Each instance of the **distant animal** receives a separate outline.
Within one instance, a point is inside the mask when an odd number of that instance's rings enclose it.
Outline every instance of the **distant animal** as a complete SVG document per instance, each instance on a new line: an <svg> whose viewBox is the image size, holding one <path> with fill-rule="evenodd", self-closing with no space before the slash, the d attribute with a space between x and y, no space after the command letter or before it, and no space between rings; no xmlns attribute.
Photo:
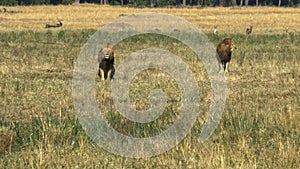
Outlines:
<svg viewBox="0 0 300 169"><path fill-rule="evenodd" d="M115 72L114 63L114 50L113 46L109 46L109 44L107 44L104 48L103 46L99 52L98 57L99 66L98 75L102 80L104 79L105 81L108 77L109 75L110 79L114 79L113 78ZM110 76L109 74L110 72Z"/></svg>
<svg viewBox="0 0 300 169"><path fill-rule="evenodd" d="M5 8L2 9L4 10L0 10L0 12L13 14L14 13L20 13L20 11L16 11L8 10Z"/></svg>
<svg viewBox="0 0 300 169"><path fill-rule="evenodd" d="M287 35L289 32L289 27L285 27L284 30Z"/></svg>
<svg viewBox="0 0 300 169"><path fill-rule="evenodd" d="M6 11L7 13L7 9L5 8L2 9L4 10L0 10L0 11L5 13Z"/></svg>
<svg viewBox="0 0 300 169"><path fill-rule="evenodd" d="M7 8L2 8L2 11L0 8L0 12L12 14L21 13L21 11L14 11L6 9Z"/></svg>
<svg viewBox="0 0 300 169"><path fill-rule="evenodd" d="M247 28L246 29L246 34L248 34L248 35L252 33L253 26L251 25Z"/></svg>
<svg viewBox="0 0 300 169"><path fill-rule="evenodd" d="M127 16L127 14L125 14L121 13L120 15L119 13L119 17Z"/></svg>
<svg viewBox="0 0 300 169"><path fill-rule="evenodd" d="M296 30L295 29L291 29L288 27L285 28L285 32L286 34L295 35L296 34Z"/></svg>
<svg viewBox="0 0 300 169"><path fill-rule="evenodd" d="M217 26L214 26L213 34L216 34L214 35L218 34L218 31Z"/></svg>
<svg viewBox="0 0 300 169"><path fill-rule="evenodd" d="M217 47L216 52L217 58L219 61L219 72L221 69L221 67L223 67L225 72L229 72L229 64L231 60L231 55L233 50L237 49L237 48L234 44L232 39L230 38L226 38L220 42Z"/></svg>
<svg viewBox="0 0 300 169"><path fill-rule="evenodd" d="M45 28L53 28L62 27L62 25L63 25L61 20L58 19L58 23L56 24L48 24L48 22L45 26Z"/></svg>

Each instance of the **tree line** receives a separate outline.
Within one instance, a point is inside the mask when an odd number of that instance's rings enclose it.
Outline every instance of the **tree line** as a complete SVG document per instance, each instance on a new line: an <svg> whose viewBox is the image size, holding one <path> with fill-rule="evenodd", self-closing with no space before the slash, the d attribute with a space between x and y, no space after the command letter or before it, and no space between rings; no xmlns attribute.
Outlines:
<svg viewBox="0 0 300 169"><path fill-rule="evenodd" d="M299 6L299 0L1 0L0 5L5 6L28 5L66 5L76 3L92 3L96 4L117 5L121 5L135 7L169 7L178 6L176 7L183 6L199 6L203 7L208 6L222 6L226 7L231 6L273 6L294 7Z"/></svg>

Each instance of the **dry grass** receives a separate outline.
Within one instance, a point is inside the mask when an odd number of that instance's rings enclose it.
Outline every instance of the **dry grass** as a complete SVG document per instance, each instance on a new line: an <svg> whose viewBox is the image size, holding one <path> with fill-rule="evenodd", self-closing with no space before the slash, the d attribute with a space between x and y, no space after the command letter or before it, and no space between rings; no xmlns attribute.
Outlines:
<svg viewBox="0 0 300 169"><path fill-rule="evenodd" d="M4 127L1 126L0 129L0 155L3 155L5 153L11 153L12 148L13 150L14 142L14 133L10 130L8 128Z"/></svg>
<svg viewBox="0 0 300 169"><path fill-rule="evenodd" d="M92 5L62 6L13 7L8 9L23 12L15 14L0 14L0 18L8 22L0 22L0 47L0 138L1 142L0 151L0 168L296 168L300 168L300 107L300 73L299 66L300 40L299 35L286 35L280 32L282 26L289 24L299 29L299 22L291 22L295 18L288 20L285 17L299 13L299 8L241 8L235 9L225 8L183 9L143 9L108 7ZM149 158L133 159L117 156L100 148L91 141L82 128L75 114L72 98L72 75L77 56L88 38L94 33L94 29L118 17L120 13L129 14L134 12L153 11L166 12L185 17L196 25L202 25L208 32L215 24L215 18L211 14L234 21L233 17L239 20L219 27L220 35L216 36L211 33L206 34L215 45L223 38L229 36L233 38L238 48L233 54L231 71L227 76L227 100L225 110L217 129L208 141L200 144L198 137L205 119L205 113L201 113L190 133L182 142L166 153ZM171 101L162 117L153 123L143 125L131 122L114 111L109 90L111 81L102 82L97 79L97 102L106 109L105 115L112 126L122 133L139 137L159 134L173 123L177 116L179 96L176 84L167 76L162 76L160 71L145 71L135 77L130 85L133 104L137 109L144 110L149 107L147 96L152 88L161 87L169 97ZM210 102L210 85L202 65L188 48L165 37L140 36L123 41L115 46L116 66L121 63L123 58L135 51L152 46L160 47L178 55L190 66L201 89L201 110L206 113ZM64 27L47 32L43 27L45 22L56 22L56 16L64 20ZM254 23L254 35L245 36L244 29L248 24L250 13L261 18ZM72 15L68 12L76 13L86 8L90 17ZM268 16L275 16L281 12L278 22L267 20ZM106 20L100 20L107 14ZM266 25L263 21L274 24ZM255 24L260 27L255 31ZM93 20L100 22L86 22ZM8 27L8 23L14 25Z"/></svg>
<svg viewBox="0 0 300 169"><path fill-rule="evenodd" d="M31 29L40 31L45 30L44 27L46 23L56 23L58 18L63 20L63 29L96 29L112 21L122 15L129 15L134 13L149 12L157 12L168 13L177 16L182 17L197 26L202 30L212 32L213 30L213 26L217 25L220 32L223 33L245 33L245 28L252 24L254 28L254 34L271 34L275 33L280 34L285 33L285 29L287 26L291 30L296 30L299 34L300 20L300 8L288 8L266 7L254 7L242 8L238 7L232 8L174 8L154 8L150 9L130 8L125 7L123 8L110 6L88 5L84 5L54 6L38 6L16 7L7 7L9 10L20 11L20 13L11 14L7 13L0 13L0 31L18 31Z"/></svg>

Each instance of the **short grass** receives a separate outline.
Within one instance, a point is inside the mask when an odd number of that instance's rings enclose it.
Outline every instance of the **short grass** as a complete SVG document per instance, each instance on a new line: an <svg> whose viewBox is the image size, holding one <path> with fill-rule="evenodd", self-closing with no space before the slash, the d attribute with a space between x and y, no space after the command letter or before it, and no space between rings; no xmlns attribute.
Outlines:
<svg viewBox="0 0 300 169"><path fill-rule="evenodd" d="M33 30L45 31L45 23L56 24L57 22L57 18L61 19L63 24L63 29L71 30L84 29L96 29L122 16L136 13L149 12L155 12L166 13L180 17L185 19L192 23L200 29L206 32L213 32L213 27L218 25L219 33L239 33L244 34L246 29L250 24L253 25L253 34L280 34L285 33L285 28L289 26L289 31L300 33L300 18L299 16L300 8L255 7L242 8L237 6L232 8L231 7L227 8L218 7L214 8L209 7L205 8L194 7L192 8L135 8L112 6L105 6L86 4L81 5L53 6L35 6L5 7L11 11L15 11L15 13L0 13L0 31L16 31L32 29Z"/></svg>
<svg viewBox="0 0 300 169"><path fill-rule="evenodd" d="M198 139L211 99L209 82L203 66L189 49L180 43L169 38L155 35L149 35L134 37L121 42L115 46L116 66L133 51L153 46L165 49L180 56L190 67L201 91L200 115L191 131L183 141L168 152L153 157L140 159L132 159L114 155L98 147L87 135L78 121L74 108L72 97L72 81L74 65L81 49L90 36L94 33L96 29L73 29L71 23L69 29L47 30L33 27L28 30L23 29L11 31L5 31L0 34L0 77L0 119L0 168L300 168L300 146L300 97L300 71L299 67L300 39L299 34L269 33L255 33L249 36L244 35L243 31L235 33L226 33L222 32L216 36L207 31L207 36L215 45L225 37L232 37L238 48L233 54L231 72L226 75L227 85L227 100L223 116L218 127L211 137L205 143L200 143ZM162 116L154 122L141 125L130 121L124 118L116 112L110 94L110 81L101 81L96 78L96 94L98 103L111 125L123 134L138 137L144 137L156 135L169 127L176 120L180 106L180 94L174 80L169 76L158 70L149 70L142 72L135 77L130 85L130 95L133 105L139 110L146 110L149 106L148 96L151 89L162 88L168 97L168 104ZM31 9L49 9L45 7L19 7L14 9L24 11ZM178 9L161 9L176 13ZM85 8L97 8L99 7L86 5ZM252 10L243 8L236 10L248 11ZM218 10L208 9L217 14ZM269 13L275 13L272 7ZM298 9L280 9L293 11ZM111 10L112 6L103 9Z"/></svg>

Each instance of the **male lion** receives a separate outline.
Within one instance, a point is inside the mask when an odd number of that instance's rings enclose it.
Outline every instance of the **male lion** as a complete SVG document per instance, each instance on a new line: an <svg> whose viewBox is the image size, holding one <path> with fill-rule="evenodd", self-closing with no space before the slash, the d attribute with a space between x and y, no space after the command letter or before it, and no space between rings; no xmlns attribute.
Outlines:
<svg viewBox="0 0 300 169"><path fill-rule="evenodd" d="M114 79L113 78L115 72L114 63L114 50L112 46L110 47L107 43L107 45L106 47L102 47L100 51L99 52L98 59L99 65L98 76L102 79L104 78L106 80L108 76L108 75L110 71L110 76L109 74L110 79Z"/></svg>
<svg viewBox="0 0 300 169"><path fill-rule="evenodd" d="M232 50L237 49L233 42L231 38L225 38L224 40L219 43L216 50L217 54L217 58L218 58L220 64L219 69L220 71L221 69L221 64L223 67L225 72L229 72L229 63L231 59Z"/></svg>

